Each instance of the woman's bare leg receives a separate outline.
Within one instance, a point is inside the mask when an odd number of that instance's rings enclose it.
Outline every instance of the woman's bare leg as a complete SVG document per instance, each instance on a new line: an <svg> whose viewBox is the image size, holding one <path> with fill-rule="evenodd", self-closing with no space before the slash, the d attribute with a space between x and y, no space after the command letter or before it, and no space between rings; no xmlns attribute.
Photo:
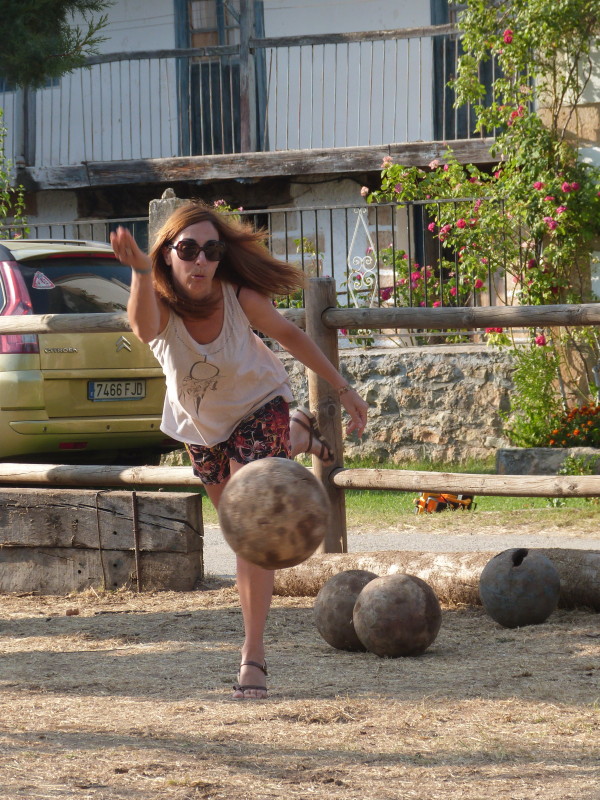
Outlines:
<svg viewBox="0 0 600 800"><path fill-rule="evenodd" d="M265 662L264 632L272 598L274 579L274 571L265 570L236 556L236 567L237 585L243 617L245 637L241 653L241 662L254 661L261 664ZM240 685L252 685L261 686L265 685L265 675L260 669L250 666L240 668L239 681ZM209 498L217 508L227 480L220 484L205 486ZM237 699L250 698L267 698L267 689L235 691L233 697ZM244 465L231 461L231 473L233 474Z"/></svg>

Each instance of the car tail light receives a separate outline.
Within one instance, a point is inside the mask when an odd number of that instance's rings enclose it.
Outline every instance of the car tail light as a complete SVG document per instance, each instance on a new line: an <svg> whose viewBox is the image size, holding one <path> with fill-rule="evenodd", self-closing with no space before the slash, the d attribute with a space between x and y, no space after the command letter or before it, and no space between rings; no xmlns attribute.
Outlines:
<svg viewBox="0 0 600 800"><path fill-rule="evenodd" d="M23 315L32 314L33 310L28 291L22 276L16 264L12 266L10 262L0 262L0 278L5 294L5 302L0 314L2 316ZM0 334L0 354L24 354L39 353L38 337L34 334Z"/></svg>

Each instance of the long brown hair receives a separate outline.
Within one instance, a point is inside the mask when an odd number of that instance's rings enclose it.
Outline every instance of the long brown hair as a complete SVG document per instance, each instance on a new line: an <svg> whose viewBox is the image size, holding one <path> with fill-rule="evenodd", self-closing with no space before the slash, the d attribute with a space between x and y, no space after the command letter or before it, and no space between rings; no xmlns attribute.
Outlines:
<svg viewBox="0 0 600 800"><path fill-rule="evenodd" d="M266 235L264 231L257 231L239 217L218 211L200 201L190 201L175 210L157 232L150 254L153 267L154 287L161 298L173 311L181 316L203 318L212 312L220 300L193 301L188 299L177 290L173 281L171 268L164 259L164 247L173 241L182 230L199 222L209 222L217 229L220 240L226 242L227 250L216 271L215 277L230 283L253 289L268 297L290 294L305 286L305 278L300 270L288 263L274 258L266 246Z"/></svg>

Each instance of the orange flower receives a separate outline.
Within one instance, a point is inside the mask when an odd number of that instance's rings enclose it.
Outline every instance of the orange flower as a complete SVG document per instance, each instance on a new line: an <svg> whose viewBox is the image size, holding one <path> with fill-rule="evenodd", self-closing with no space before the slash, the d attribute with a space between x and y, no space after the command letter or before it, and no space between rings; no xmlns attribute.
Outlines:
<svg viewBox="0 0 600 800"><path fill-rule="evenodd" d="M573 436L578 436L580 432L578 428L576 428L573 432Z"/></svg>

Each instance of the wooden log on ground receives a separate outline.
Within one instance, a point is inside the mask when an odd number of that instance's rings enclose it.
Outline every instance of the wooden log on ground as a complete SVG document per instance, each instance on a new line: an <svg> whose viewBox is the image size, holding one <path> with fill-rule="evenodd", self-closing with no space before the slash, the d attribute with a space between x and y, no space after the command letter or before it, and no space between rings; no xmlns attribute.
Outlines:
<svg viewBox="0 0 600 800"><path fill-rule="evenodd" d="M200 495L196 493L111 491L107 490L46 489L42 490L6 488L0 490L0 592L26 592L62 594L92 587L114 589L123 586L151 589L192 590L203 577L203 527Z"/></svg>
<svg viewBox="0 0 600 800"><path fill-rule="evenodd" d="M275 594L287 596L315 596L328 579L339 572L353 569L368 570L380 576L396 573L407 573L420 578L428 583L443 604L481 605L478 588L480 573L488 562L498 552L426 553L411 551L384 551L370 553L316 554L301 564L275 573ZM534 548L551 559L559 574L561 582L559 605L564 608L587 607L600 612L600 551L553 548Z"/></svg>

